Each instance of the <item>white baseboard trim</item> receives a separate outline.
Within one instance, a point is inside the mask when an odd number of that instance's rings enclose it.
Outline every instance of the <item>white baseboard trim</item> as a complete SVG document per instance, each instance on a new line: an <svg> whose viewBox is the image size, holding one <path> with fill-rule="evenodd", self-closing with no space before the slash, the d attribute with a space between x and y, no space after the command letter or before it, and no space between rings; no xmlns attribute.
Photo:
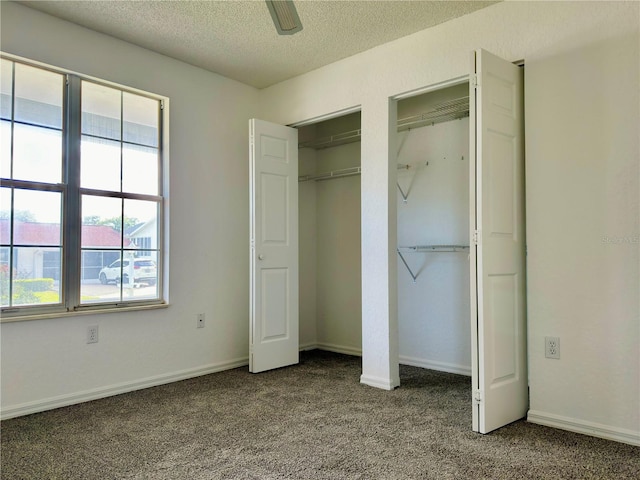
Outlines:
<svg viewBox="0 0 640 480"><path fill-rule="evenodd" d="M0 419L3 420L54 409L134 391L218 372L248 365L248 357L175 372L117 384L44 399L6 407L0 413Z"/></svg>
<svg viewBox="0 0 640 480"><path fill-rule="evenodd" d="M533 410L529 410L527 420L532 423L565 430L624 443L636 446L640 446L640 432L601 424L557 415Z"/></svg>
<svg viewBox="0 0 640 480"><path fill-rule="evenodd" d="M318 347L316 343L308 343L304 344L299 344L299 351L310 351L316 349L318 349Z"/></svg>
<svg viewBox="0 0 640 480"><path fill-rule="evenodd" d="M399 384L388 378L376 377L368 375L363 374L360 378L360 383L373 387L386 390L393 390L399 386Z"/></svg>
<svg viewBox="0 0 640 480"><path fill-rule="evenodd" d="M317 349L338 353L355 356L362 356L362 350L357 348L351 347L338 345L326 343L319 343L315 345Z"/></svg>
<svg viewBox="0 0 640 480"><path fill-rule="evenodd" d="M462 375L471 376L471 366L466 366L453 364L412 357L404 356L400 355L399 360L400 364L408 365L433 370Z"/></svg>

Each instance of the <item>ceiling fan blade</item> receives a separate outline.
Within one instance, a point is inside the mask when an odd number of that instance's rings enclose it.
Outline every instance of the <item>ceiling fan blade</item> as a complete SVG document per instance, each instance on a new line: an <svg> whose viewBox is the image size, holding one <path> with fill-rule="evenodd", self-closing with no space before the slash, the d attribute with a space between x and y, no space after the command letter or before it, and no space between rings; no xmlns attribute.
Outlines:
<svg viewBox="0 0 640 480"><path fill-rule="evenodd" d="M265 0L275 25L277 32L281 35L290 35L299 32L303 28L295 7L292 0Z"/></svg>

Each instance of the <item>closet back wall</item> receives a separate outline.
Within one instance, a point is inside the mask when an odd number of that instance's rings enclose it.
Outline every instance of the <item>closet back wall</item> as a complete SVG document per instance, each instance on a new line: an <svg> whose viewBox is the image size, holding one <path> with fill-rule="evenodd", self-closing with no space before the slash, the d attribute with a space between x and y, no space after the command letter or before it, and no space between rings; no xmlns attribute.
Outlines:
<svg viewBox="0 0 640 480"><path fill-rule="evenodd" d="M361 266L360 227L360 175L354 175L318 181L304 181L299 183L300 298L300 349L317 347L328 350L357 355L361 355ZM339 144L326 148L303 147L299 151L299 176L320 174L360 166L360 141L352 143ZM357 132L360 128L360 112L299 128L299 142L303 143L324 140L350 132Z"/></svg>
<svg viewBox="0 0 640 480"><path fill-rule="evenodd" d="M329 180L316 182L317 220L317 330L319 347L350 354L361 354L361 284L360 175L355 175ZM318 172L341 169L360 165L360 142L319 150L317 154Z"/></svg>
<svg viewBox="0 0 640 480"><path fill-rule="evenodd" d="M398 146L402 145L397 163L410 165L409 170L398 170L398 182L407 197L406 204L398 190L398 246L437 245L469 245L469 118L463 118L398 133ZM471 363L468 249L461 252L441 252L425 253L402 252L416 277L415 283L402 261L398 260L398 305L400 362L421 367L470 375Z"/></svg>

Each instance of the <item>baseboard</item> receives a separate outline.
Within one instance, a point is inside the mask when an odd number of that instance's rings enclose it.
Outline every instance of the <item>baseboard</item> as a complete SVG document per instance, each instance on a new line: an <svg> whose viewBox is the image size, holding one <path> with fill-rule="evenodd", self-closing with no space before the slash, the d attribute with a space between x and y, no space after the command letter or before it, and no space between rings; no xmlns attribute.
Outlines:
<svg viewBox="0 0 640 480"><path fill-rule="evenodd" d="M299 351L308 351L316 349L318 349L318 347L316 343L308 343L304 344L299 344Z"/></svg>
<svg viewBox="0 0 640 480"><path fill-rule="evenodd" d="M586 421L533 410L529 410L527 420L532 423L565 430L624 443L636 446L640 446L640 432Z"/></svg>
<svg viewBox="0 0 640 480"><path fill-rule="evenodd" d="M248 357L175 372L168 374L153 376L131 382L127 382L74 393L6 407L0 413L0 419L3 420L54 409L134 391L188 379L248 365Z"/></svg>
<svg viewBox="0 0 640 480"><path fill-rule="evenodd" d="M414 366L427 369L468 376L471 376L471 366L466 366L434 361L426 359L404 356L399 356L399 364Z"/></svg>
<svg viewBox="0 0 640 480"><path fill-rule="evenodd" d="M392 380L387 378L377 377L362 374L360 378L360 383L373 387L386 390L393 390L399 386L399 382L397 383Z"/></svg>
<svg viewBox="0 0 640 480"><path fill-rule="evenodd" d="M356 356L362 356L362 350L357 348L326 343L317 343L315 348L322 350L349 355Z"/></svg>

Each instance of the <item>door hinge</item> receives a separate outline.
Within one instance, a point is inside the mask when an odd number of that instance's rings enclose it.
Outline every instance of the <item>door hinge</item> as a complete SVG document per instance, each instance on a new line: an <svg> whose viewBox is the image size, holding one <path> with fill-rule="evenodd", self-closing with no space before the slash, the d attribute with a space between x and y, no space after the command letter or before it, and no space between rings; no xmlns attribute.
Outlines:
<svg viewBox="0 0 640 480"><path fill-rule="evenodd" d="M477 245L479 244L480 232L479 230L475 230L473 233L473 239L472 237L473 245Z"/></svg>
<svg viewBox="0 0 640 480"><path fill-rule="evenodd" d="M160 109L163 110L164 110L164 100L160 100Z"/></svg>
<svg viewBox="0 0 640 480"><path fill-rule="evenodd" d="M479 78L477 74L473 73L475 74L471 74L470 80L471 84L474 88L476 88L480 86Z"/></svg>
<svg viewBox="0 0 640 480"><path fill-rule="evenodd" d="M482 395L482 391L480 390L475 390L473 393L473 399L474 403L479 404L477 403L482 403L483 400Z"/></svg>

